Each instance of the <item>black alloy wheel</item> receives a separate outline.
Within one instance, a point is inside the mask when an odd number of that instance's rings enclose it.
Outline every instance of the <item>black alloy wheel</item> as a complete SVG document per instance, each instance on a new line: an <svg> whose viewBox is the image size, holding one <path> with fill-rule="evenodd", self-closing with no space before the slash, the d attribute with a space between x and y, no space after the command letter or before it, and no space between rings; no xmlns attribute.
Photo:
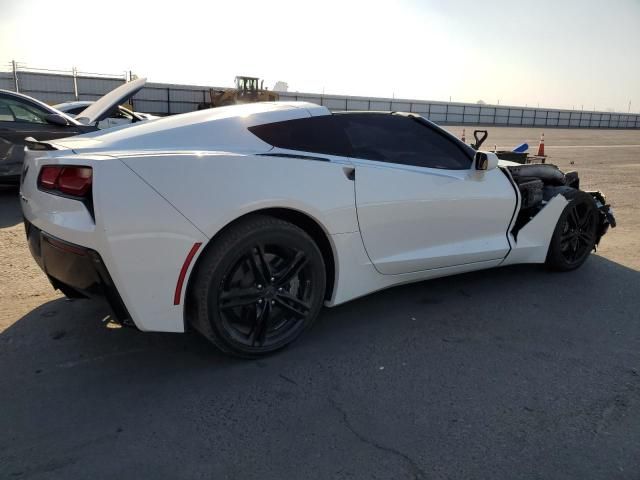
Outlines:
<svg viewBox="0 0 640 480"><path fill-rule="evenodd" d="M315 242L305 231L286 221L270 217L256 215L242 220L225 231L204 254L198 265L190 295L192 308L188 315L191 324L225 352L244 357L255 357L271 353L293 342L313 323L321 308L325 293L326 275L323 257Z"/></svg>
<svg viewBox="0 0 640 480"><path fill-rule="evenodd" d="M598 211L592 196L582 191L574 190L568 195L569 203L565 208L558 221L551 241L546 261L547 265L557 270L568 271L579 267L588 257L597 242L598 218Z"/></svg>
<svg viewBox="0 0 640 480"><path fill-rule="evenodd" d="M593 248L595 241L595 228L596 216L591 208L586 203L581 203L570 206L569 214L566 217L560 237L560 248L563 256L569 264L580 262Z"/></svg>
<svg viewBox="0 0 640 480"><path fill-rule="evenodd" d="M304 328L305 322L312 310L312 288L314 283L313 272L309 259L303 250L280 244L255 244L242 253L241 257L225 274L218 290L217 306L226 333L236 341L248 347L269 348L296 334L298 330Z"/></svg>

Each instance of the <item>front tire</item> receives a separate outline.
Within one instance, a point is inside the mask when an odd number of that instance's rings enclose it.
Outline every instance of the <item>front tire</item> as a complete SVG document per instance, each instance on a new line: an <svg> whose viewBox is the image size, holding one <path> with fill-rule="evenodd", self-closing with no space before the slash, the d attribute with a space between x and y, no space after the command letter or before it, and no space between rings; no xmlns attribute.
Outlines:
<svg viewBox="0 0 640 480"><path fill-rule="evenodd" d="M232 226L221 234L208 249L198 264L190 291L191 324L224 352L236 356L253 358L269 354L290 344L312 325L319 313L325 295L326 281L325 267L322 255L316 244L306 232L291 223L276 218L260 215L252 215Z"/></svg>
<svg viewBox="0 0 640 480"><path fill-rule="evenodd" d="M569 271L578 268L585 262L597 242L598 216L598 211L592 196L579 190L573 190L564 194L570 201L563 211L559 218L551 240L546 261L547 266L554 270L561 271Z"/></svg>

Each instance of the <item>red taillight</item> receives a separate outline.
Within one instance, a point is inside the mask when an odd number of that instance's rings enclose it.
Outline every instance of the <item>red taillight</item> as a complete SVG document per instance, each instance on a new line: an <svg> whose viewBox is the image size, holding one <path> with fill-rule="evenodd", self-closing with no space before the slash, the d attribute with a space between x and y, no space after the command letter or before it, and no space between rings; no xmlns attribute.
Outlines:
<svg viewBox="0 0 640 480"><path fill-rule="evenodd" d="M58 177L58 189L63 193L70 195L81 197L85 196L90 190L92 183L92 169L89 167L64 167Z"/></svg>
<svg viewBox="0 0 640 480"><path fill-rule="evenodd" d="M81 166L59 166L47 165L42 167L40 173L38 181L38 186L43 189L76 197L84 197L89 193L92 183L92 168Z"/></svg>
<svg viewBox="0 0 640 480"><path fill-rule="evenodd" d="M49 166L45 166L41 169L38 183L41 188L50 189L55 189L56 187L57 179L60 173L61 169L60 167Z"/></svg>

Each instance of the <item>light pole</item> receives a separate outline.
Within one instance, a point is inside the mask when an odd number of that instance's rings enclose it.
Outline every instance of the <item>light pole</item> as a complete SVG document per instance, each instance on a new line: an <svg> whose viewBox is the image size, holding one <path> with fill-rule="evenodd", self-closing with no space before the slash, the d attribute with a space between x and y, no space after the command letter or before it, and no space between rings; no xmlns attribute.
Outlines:
<svg viewBox="0 0 640 480"><path fill-rule="evenodd" d="M13 74L14 86L15 92L19 92L19 87L17 71L18 68L16 60L12 60L12 66Z"/></svg>

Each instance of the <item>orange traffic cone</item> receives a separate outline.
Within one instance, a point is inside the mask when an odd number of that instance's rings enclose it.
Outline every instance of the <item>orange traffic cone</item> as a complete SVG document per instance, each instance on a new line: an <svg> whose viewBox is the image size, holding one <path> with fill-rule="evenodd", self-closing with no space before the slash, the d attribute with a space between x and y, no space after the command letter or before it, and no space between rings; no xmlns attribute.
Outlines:
<svg viewBox="0 0 640 480"><path fill-rule="evenodd" d="M465 130L463 127L462 137L461 138L462 142L466 143L466 139Z"/></svg>
<svg viewBox="0 0 640 480"><path fill-rule="evenodd" d="M537 156L545 156L544 147L544 133L542 133L541 136L539 145L537 153Z"/></svg>

